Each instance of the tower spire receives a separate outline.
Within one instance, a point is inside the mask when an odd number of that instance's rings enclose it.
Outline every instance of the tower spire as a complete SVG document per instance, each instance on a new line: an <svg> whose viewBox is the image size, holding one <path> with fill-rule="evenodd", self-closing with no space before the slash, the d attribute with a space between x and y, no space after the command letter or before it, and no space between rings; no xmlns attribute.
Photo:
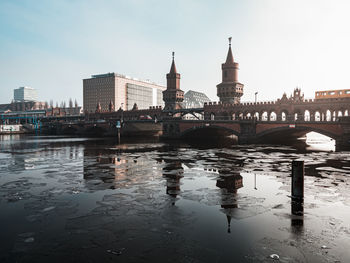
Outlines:
<svg viewBox="0 0 350 263"><path fill-rule="evenodd" d="M233 64L234 62L234 61L231 48L231 43L232 37L227 38L229 39L229 48L226 61L225 63L228 64Z"/></svg>
<svg viewBox="0 0 350 263"><path fill-rule="evenodd" d="M172 63L170 71L170 73L174 74L178 73L177 72L174 59L175 52L173 50L172 55Z"/></svg>

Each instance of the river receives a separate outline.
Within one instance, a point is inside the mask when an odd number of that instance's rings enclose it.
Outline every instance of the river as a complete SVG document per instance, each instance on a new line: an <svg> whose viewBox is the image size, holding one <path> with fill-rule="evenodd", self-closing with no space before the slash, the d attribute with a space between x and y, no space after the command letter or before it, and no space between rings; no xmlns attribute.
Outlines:
<svg viewBox="0 0 350 263"><path fill-rule="evenodd" d="M103 139L7 135L0 137L0 219L1 226L0 245L0 262L271 262L273 257L278 257L280 262L350 262L350 156L349 152L334 152L334 143L313 139L290 146L268 145L238 145L225 142L220 144L149 141L128 141L118 144L112 140ZM291 215L291 164L292 160L303 160L305 164L305 189L304 216Z"/></svg>

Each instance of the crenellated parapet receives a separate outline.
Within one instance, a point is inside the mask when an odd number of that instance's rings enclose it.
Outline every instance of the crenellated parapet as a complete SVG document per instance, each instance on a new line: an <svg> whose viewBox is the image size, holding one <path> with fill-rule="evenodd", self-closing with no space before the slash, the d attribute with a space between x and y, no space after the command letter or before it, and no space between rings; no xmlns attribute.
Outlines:
<svg viewBox="0 0 350 263"><path fill-rule="evenodd" d="M340 117L349 115L350 111L350 98L343 98L321 99L317 100L311 99L304 99L304 95L300 93L300 89L295 89L299 91L288 98L285 94L281 98L274 101L246 102L233 104L222 102L210 102L204 104L204 119L209 120L229 120L250 119L248 118L259 120L294 121L298 120L313 121L334 121Z"/></svg>

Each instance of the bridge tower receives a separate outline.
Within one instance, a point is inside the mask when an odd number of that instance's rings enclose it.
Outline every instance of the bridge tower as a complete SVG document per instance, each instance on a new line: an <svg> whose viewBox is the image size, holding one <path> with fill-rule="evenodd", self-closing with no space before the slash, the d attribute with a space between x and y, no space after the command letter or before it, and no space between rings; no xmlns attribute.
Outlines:
<svg viewBox="0 0 350 263"><path fill-rule="evenodd" d="M229 39L229 48L226 60L226 62L222 64L222 82L217 85L217 95L220 99L220 102L228 103L232 104L236 104L240 103L240 99L243 94L243 89L244 85L238 82L238 74L239 64L235 62L232 54L231 45L231 36Z"/></svg>
<svg viewBox="0 0 350 263"><path fill-rule="evenodd" d="M169 110L180 109L182 108L181 103L184 99L184 93L180 88L180 74L178 73L177 72L174 60L174 52L172 52L172 62L170 72L166 75L167 81L167 88L163 93L163 99L165 103L164 111L165 110Z"/></svg>

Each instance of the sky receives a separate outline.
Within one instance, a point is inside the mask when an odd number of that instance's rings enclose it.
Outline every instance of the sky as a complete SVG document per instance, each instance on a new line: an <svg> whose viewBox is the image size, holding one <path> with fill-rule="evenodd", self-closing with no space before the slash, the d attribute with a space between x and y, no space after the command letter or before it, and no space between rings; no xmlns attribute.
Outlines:
<svg viewBox="0 0 350 263"><path fill-rule="evenodd" d="M28 86L37 89L40 101L68 102L69 98L76 99L82 105L83 89L82 80L96 74L115 72L140 79L148 79L159 84L165 85L171 62L171 52L174 51L177 70L181 75L181 89L185 91L192 90L203 92L213 101L218 101L216 94L216 85L221 82L221 63L225 63L228 47L228 37L232 37L232 49L235 61L239 63L239 81L245 85L242 101L254 101L254 93L258 91L258 101L274 100L281 97L285 91L289 96L295 87L300 87L307 98L313 98L316 90L349 89L350 35L350 0L231 0L223 1L187 0L177 1L101 0L97 1L81 0L0 0L0 103L9 103L13 98L13 89L23 86Z"/></svg>

